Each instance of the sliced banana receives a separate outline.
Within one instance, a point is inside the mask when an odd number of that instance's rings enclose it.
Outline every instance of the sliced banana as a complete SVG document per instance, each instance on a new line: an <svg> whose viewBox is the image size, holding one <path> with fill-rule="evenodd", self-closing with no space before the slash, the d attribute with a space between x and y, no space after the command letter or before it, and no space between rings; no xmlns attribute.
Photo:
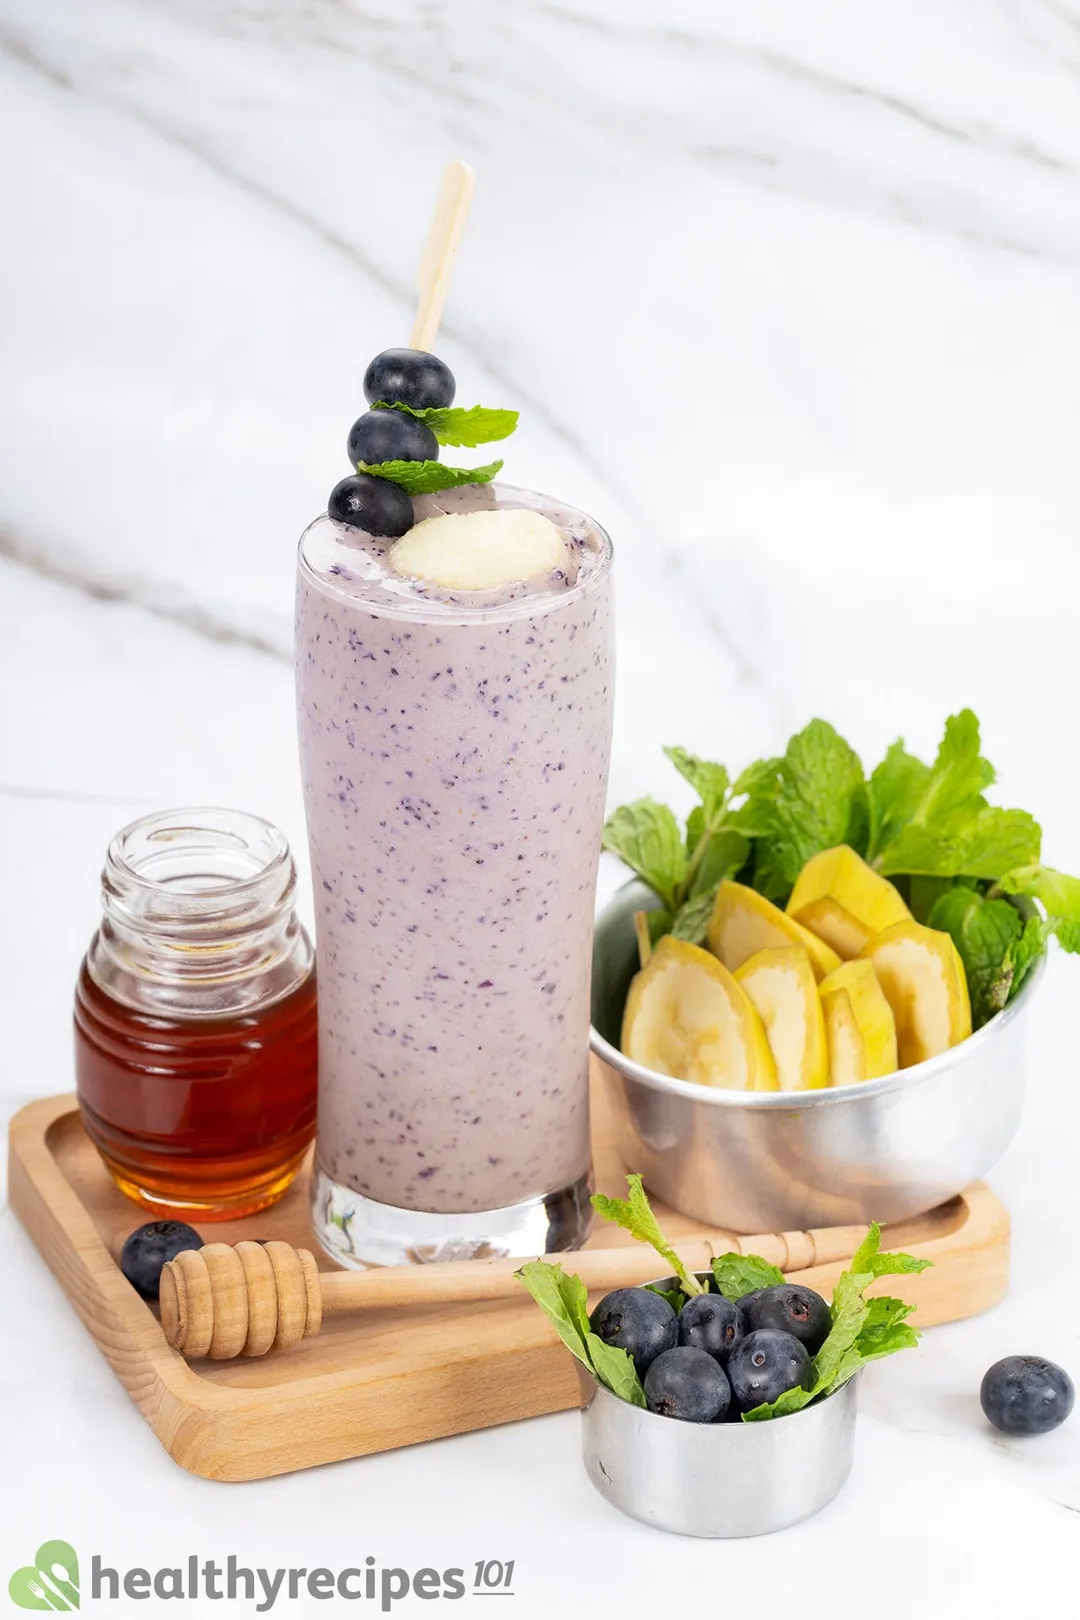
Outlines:
<svg viewBox="0 0 1080 1620"><path fill-rule="evenodd" d="M824 1016L809 954L802 946L788 946L758 951L738 969L735 976L761 1017L776 1066L779 1088L785 1091L820 1089L829 1083L828 1054Z"/></svg>
<svg viewBox="0 0 1080 1620"><path fill-rule="evenodd" d="M763 1025L747 994L723 965L708 951L666 935L655 948L648 966L634 977L627 1000L622 1031L622 1051L635 1062L671 1077L725 1089L746 1090L778 1090L776 1068Z"/></svg>
<svg viewBox="0 0 1080 1620"><path fill-rule="evenodd" d="M560 529L549 518L528 509L499 509L446 514L422 520L392 546L388 560L397 573L449 589L475 591L488 590L536 578L566 565L568 558L567 543Z"/></svg>

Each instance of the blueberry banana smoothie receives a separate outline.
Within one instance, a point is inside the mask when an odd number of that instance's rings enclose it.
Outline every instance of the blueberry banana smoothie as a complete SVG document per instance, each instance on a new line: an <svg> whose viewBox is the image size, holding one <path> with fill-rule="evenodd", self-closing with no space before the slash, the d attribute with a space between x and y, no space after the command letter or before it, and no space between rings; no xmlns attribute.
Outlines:
<svg viewBox="0 0 1080 1620"><path fill-rule="evenodd" d="M405 377L387 377L388 356L373 361L364 386L377 405L352 429L348 452L360 472L342 483L301 540L297 592L296 663L300 748L317 912L320 1065L315 1220L323 1245L346 1263L399 1262L573 1247L587 1234L590 1169L587 1050L591 933L612 721L613 649L610 543L590 518L539 495L484 480L437 487L448 473L414 429L441 433L436 443L473 443L451 409L442 363L413 351L387 351Z"/></svg>

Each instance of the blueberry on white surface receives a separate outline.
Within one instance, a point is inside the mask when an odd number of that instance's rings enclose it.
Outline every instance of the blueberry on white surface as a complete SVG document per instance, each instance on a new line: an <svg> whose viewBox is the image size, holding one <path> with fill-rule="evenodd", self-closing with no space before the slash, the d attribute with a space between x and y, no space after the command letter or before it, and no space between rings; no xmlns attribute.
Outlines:
<svg viewBox="0 0 1080 1620"><path fill-rule="evenodd" d="M1074 1406L1075 1392L1071 1378L1060 1366L1039 1356L1015 1355L998 1360L985 1374L980 1389L980 1402L987 1419L1003 1433L1015 1436L1031 1436L1049 1432L1065 1421Z"/></svg>

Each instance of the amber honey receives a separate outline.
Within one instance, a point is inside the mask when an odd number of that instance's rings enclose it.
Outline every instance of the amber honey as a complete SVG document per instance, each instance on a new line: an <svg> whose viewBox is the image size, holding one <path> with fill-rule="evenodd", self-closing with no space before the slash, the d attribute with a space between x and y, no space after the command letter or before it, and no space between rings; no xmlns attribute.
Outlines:
<svg viewBox="0 0 1080 1620"><path fill-rule="evenodd" d="M311 945L294 912L295 872L283 835L260 819L226 811L184 811L144 819L123 830L109 847L103 880L104 919L79 972L75 1000L76 1080L85 1129L117 1184L128 1196L153 1212L211 1221L244 1215L271 1205L292 1182L314 1133L317 1083L316 983Z"/></svg>
<svg viewBox="0 0 1080 1620"><path fill-rule="evenodd" d="M298 1170L315 1127L317 1060L316 991L314 972L292 993L266 1007L234 1018L187 1020L146 1015L111 999L93 982L84 963L78 979L75 1010L77 1088L85 1127L121 1190L148 1208L199 1211L201 1218L238 1216L268 1206L286 1189Z"/></svg>

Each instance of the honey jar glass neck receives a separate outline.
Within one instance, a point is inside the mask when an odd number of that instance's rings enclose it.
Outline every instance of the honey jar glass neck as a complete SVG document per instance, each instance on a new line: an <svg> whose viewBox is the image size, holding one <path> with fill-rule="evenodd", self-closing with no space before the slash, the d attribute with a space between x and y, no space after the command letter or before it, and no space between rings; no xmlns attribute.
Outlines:
<svg viewBox="0 0 1080 1620"><path fill-rule="evenodd" d="M276 827L254 815L225 809L193 809L167 812L140 819L121 830L108 847L102 879L103 918L87 959L89 972L104 990L129 1005L216 1016L261 1006L293 989L311 969L311 947L295 913L296 869L286 839Z"/></svg>

